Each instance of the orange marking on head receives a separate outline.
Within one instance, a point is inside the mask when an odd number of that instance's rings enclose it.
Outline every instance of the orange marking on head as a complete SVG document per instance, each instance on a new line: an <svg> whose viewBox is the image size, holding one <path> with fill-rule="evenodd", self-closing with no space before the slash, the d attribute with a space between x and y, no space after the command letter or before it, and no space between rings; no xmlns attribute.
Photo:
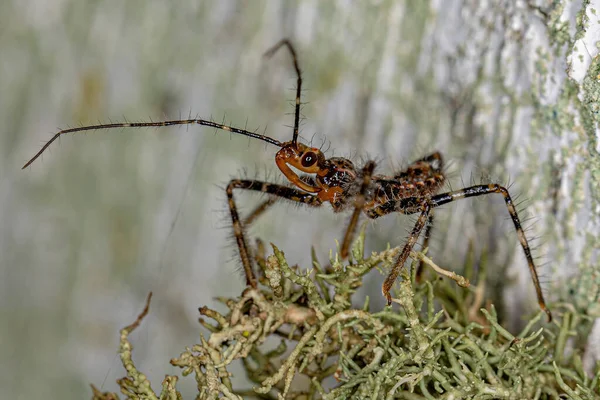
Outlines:
<svg viewBox="0 0 600 400"><path fill-rule="evenodd" d="M311 148L301 143L286 142L277 153L275 159L278 167L290 182L302 190L312 193L316 193L324 190L319 186L313 186L301 180L297 173L293 171L291 166L307 174L316 174L323 173L322 166L325 158L318 148Z"/></svg>
<svg viewBox="0 0 600 400"><path fill-rule="evenodd" d="M330 202L332 203L336 201L338 197L339 196L343 193L343 189L339 187L334 187L330 188L322 189L322 190L318 192L317 197L318 195L319 199L325 202Z"/></svg>

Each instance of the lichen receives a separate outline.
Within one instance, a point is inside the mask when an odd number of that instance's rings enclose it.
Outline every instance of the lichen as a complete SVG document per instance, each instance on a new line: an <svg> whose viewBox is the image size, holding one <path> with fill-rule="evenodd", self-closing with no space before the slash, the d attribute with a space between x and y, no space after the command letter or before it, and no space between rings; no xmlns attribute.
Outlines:
<svg viewBox="0 0 600 400"><path fill-rule="evenodd" d="M414 271L420 260L434 264L421 253L413 253L413 268L401 271L394 302L400 305L372 311L368 299L353 299L354 291L361 286L365 274L375 268L386 271L392 264L399 249L393 248L364 257L364 231L353 246L351 260L343 262L335 255L326 267L313 257L313 267L306 270L289 266L283 253L273 244L273 254L264 259L257 251L262 272L260 289L247 288L237 299L222 299L229 311L223 314L207 307L200 307L201 323L205 329L199 343L188 346L181 354L170 361L171 365L181 368L183 377L193 374L197 383L197 399L288 398L306 399L393 398L416 399L541 399L565 396L572 399L591 399L600 397L600 365L596 365L592 375L584 371L581 360L591 320L586 307L573 307L563 301L552 305L556 320L551 324L543 324L543 311L533 315L521 331L515 335L504 328L494 306L485 302L485 268L481 268L479 276L472 276L472 268L466 267L466 277L441 275L422 283L417 282ZM179 399L182 395L176 390L177 376L165 376L160 394L153 392L147 378L134 364L129 334L140 324L149 307L150 295L145 309L135 322L122 330L119 353L127 375L117 382L126 398L163 399ZM254 383L253 388L233 388L229 368L241 359L249 381ZM94 399L117 399L116 393L102 393L93 387ZM458 286L452 279L459 281L465 286L473 279L479 282L474 288Z"/></svg>

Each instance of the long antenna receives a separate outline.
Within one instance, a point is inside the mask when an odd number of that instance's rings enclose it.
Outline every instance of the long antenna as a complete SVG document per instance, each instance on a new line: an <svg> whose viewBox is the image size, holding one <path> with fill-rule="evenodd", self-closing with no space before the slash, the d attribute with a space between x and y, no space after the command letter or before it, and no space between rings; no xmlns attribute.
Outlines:
<svg viewBox="0 0 600 400"><path fill-rule="evenodd" d="M298 64L296 52L291 42L287 39L283 39L275 45L264 54L265 57L271 57L277 50L283 46L286 46L292 55L294 67L297 75L297 83L295 105L295 110L294 129L292 141L292 145L296 145L299 133L299 120L300 116L301 96L301 88L302 84L301 71Z"/></svg>
<svg viewBox="0 0 600 400"><path fill-rule="evenodd" d="M135 128L148 127L160 127L178 125L187 125L196 124L211 127L261 140L282 148L282 143L279 141L270 137L245 130L229 126L216 123L215 122L201 119L187 119L185 120L175 120L155 122L150 122L116 123L92 125L61 130L52 137L49 141L45 143L41 150L36 153L21 169L24 169L31 165L36 159L40 157L53 142L61 136L68 133L73 133L94 130L98 130L120 128L127 128L131 127Z"/></svg>

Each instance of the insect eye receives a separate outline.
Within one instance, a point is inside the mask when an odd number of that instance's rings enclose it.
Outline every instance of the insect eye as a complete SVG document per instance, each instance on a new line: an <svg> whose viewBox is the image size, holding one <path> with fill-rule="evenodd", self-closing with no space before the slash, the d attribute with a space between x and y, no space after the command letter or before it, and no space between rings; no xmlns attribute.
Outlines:
<svg viewBox="0 0 600 400"><path fill-rule="evenodd" d="M317 160L317 155L313 152L308 152L303 155L303 156L301 160L301 163L303 167L309 167L315 164Z"/></svg>

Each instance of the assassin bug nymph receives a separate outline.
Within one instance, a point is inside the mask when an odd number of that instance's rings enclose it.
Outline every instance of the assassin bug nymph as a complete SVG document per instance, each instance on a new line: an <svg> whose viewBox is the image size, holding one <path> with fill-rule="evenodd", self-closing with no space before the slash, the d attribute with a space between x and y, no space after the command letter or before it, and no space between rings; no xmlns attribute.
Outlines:
<svg viewBox="0 0 600 400"><path fill-rule="evenodd" d="M275 157L276 165L294 187L247 179L234 179L227 184L226 192L235 236L248 286L257 288L257 281L252 265L252 259L244 232L244 225L240 219L233 194L235 189L262 192L269 195L269 199L255 210L245 221L247 225L279 198L314 207L330 203L334 212L353 211L342 242L341 256L346 259L361 212L372 220L391 213L418 214L418 218L403 249L382 286L382 292L388 303L392 302L391 289L424 228L427 243L433 218L433 208L461 199L497 193L503 196L525 255L535 288L539 305L551 321L551 314L545 303L535 265L515 207L507 189L497 184L476 185L443 193L439 193L446 179L444 174L441 154L436 152L409 165L406 169L390 175L374 175L375 163L369 160L362 168L356 168L351 161L340 157L326 158L320 150L306 145L298 141L302 80L296 52L289 40L283 39L264 54L268 58L284 46L291 55L297 78L294 124L292 140L284 142L253 132L201 119L192 119L155 122L115 123L86 126L62 130L55 134L22 168L28 167L62 134L104 129L138 127L155 127L196 124L214 128L264 141L280 148ZM294 169L308 175L298 176Z"/></svg>

